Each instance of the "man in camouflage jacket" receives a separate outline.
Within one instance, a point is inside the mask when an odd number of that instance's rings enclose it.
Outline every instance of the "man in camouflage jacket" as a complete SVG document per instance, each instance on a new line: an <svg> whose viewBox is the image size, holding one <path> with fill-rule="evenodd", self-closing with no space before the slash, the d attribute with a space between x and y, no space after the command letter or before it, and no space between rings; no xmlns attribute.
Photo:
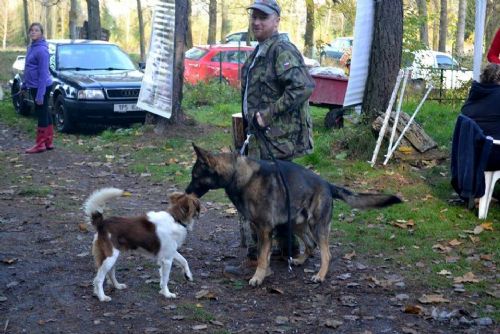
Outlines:
<svg viewBox="0 0 500 334"><path fill-rule="evenodd" d="M312 152L313 147L312 132L312 122L309 110L308 100L314 88L314 82L305 65L302 56L295 46L288 41L287 37L275 31L270 37L259 43L259 45L246 61L241 70L242 76L243 115L244 127L247 134L253 134L250 140L248 152L251 157L263 159L271 159L263 142L255 135L256 131L261 131L267 141L275 159L289 160ZM258 124L258 118L263 122Z"/></svg>
<svg viewBox="0 0 500 334"><path fill-rule="evenodd" d="M267 145L275 159L289 160L312 152L313 147L312 130L312 122L309 110L308 100L314 88L314 82L305 65L301 54L287 37L278 33L278 26L280 18L280 8L275 0L255 0L254 4L248 8L251 15L251 28L259 44L255 51L251 54L242 67L242 110L245 133L251 135L247 151L250 157L258 159L272 159L262 138L267 141ZM255 236L252 236L247 222L240 218L241 226L242 244L248 247L248 255L250 259L256 257ZM287 244L288 226L284 224L278 226L276 232L281 254L287 256ZM293 245L294 253L298 253L298 242L294 237Z"/></svg>

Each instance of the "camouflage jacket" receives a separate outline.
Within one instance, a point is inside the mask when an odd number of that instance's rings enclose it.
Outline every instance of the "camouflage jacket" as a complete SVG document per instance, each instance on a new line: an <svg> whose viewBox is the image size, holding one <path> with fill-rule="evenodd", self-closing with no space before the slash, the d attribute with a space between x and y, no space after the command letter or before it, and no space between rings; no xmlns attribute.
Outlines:
<svg viewBox="0 0 500 334"><path fill-rule="evenodd" d="M295 46L287 40L287 38L276 33L260 45L248 58L242 68L242 86L244 125L246 133L255 134L257 130L253 120L256 113L260 112L264 119L267 128L264 135L275 158L287 160L312 152L313 147L312 132L312 122L309 110L308 100L314 88L314 82L305 65L302 56ZM268 151L263 143L254 134L249 146L249 155L260 159L269 159ZM245 90L248 84L246 103L247 107L245 113ZM255 58L255 63L251 66Z"/></svg>

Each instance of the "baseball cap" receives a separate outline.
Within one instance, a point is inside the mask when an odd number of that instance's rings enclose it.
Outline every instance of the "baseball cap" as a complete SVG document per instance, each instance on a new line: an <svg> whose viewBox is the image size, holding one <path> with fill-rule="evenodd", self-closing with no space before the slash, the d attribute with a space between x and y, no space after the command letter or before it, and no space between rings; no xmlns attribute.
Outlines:
<svg viewBox="0 0 500 334"><path fill-rule="evenodd" d="M274 0L255 0L253 4L246 9L256 9L261 11L269 15L275 13L279 16L281 11L279 6L277 2Z"/></svg>

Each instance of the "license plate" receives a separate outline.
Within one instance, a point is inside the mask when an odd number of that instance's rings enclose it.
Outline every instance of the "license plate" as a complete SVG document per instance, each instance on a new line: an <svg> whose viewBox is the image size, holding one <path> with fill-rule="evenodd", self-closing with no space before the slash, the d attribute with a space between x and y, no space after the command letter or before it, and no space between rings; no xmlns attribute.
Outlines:
<svg viewBox="0 0 500 334"><path fill-rule="evenodd" d="M136 104L114 104L114 112L123 113L125 113L131 111L138 111L142 109L138 108Z"/></svg>

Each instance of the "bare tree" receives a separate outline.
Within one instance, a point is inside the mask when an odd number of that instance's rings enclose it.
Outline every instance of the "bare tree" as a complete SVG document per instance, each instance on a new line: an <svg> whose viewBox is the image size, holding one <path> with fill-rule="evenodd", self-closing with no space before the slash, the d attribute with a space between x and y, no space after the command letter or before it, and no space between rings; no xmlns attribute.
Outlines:
<svg viewBox="0 0 500 334"><path fill-rule="evenodd" d="M312 57L314 45L314 30L315 26L314 19L314 14L315 10L314 5L314 0L306 0L306 24L305 37L304 54L308 57Z"/></svg>
<svg viewBox="0 0 500 334"><path fill-rule="evenodd" d="M77 27L78 21L79 5L78 0L72 0L70 1L69 22L69 35L70 39L77 39Z"/></svg>
<svg viewBox="0 0 500 334"><path fill-rule="evenodd" d="M370 56L369 71L365 91L363 105L364 111L368 117L367 120L371 122L376 118L378 114L384 112L388 105L392 91L394 88L397 76L400 68L402 53L403 21L403 0L375 1L374 31Z"/></svg>
<svg viewBox="0 0 500 334"><path fill-rule="evenodd" d="M209 20L208 35L207 44L211 45L216 43L217 18L217 0L210 0L209 3Z"/></svg>
<svg viewBox="0 0 500 334"><path fill-rule="evenodd" d="M427 47L429 47L429 40L428 21L427 4L426 0L417 0L417 3L419 15L421 19L419 30L420 34L420 42Z"/></svg>
<svg viewBox="0 0 500 334"><path fill-rule="evenodd" d="M137 0L137 8L139 24L139 34L140 54L140 58L141 62L144 62L145 58L145 41L144 32L143 15L142 11L141 0Z"/></svg>
<svg viewBox="0 0 500 334"><path fill-rule="evenodd" d="M464 52L464 38L465 34L466 14L467 0L459 0L458 17L457 28L455 46L454 51L453 49L455 55L462 56Z"/></svg>
<svg viewBox="0 0 500 334"><path fill-rule="evenodd" d="M192 48L193 44L192 33L192 22L191 17L192 13L191 8L191 0L187 0L187 18L188 22L187 24L186 43L186 48L188 49Z"/></svg>
<svg viewBox="0 0 500 334"><path fill-rule="evenodd" d="M434 50L438 49L439 39L439 20L437 15L434 15L433 24L433 32L432 45L432 49ZM439 1L440 0L432 0L433 5L434 13L439 13L440 8Z"/></svg>
<svg viewBox="0 0 500 334"><path fill-rule="evenodd" d="M226 35L230 33L230 22L228 18L228 9L226 5L226 0L219 0L221 16L221 43L225 43L224 39Z"/></svg>
<svg viewBox="0 0 500 334"><path fill-rule="evenodd" d="M1 1L0 4L6 9L3 11L2 24L2 47L5 51L7 44L8 27L9 19L9 13L6 1Z"/></svg>
<svg viewBox="0 0 500 334"><path fill-rule="evenodd" d="M441 0L440 3L440 15L439 36L439 42L438 51L442 52L446 52L447 35L448 25L447 4L447 0Z"/></svg>
<svg viewBox="0 0 500 334"><path fill-rule="evenodd" d="M99 0L87 0L88 16L87 39L101 40L101 30L100 15Z"/></svg>
<svg viewBox="0 0 500 334"><path fill-rule="evenodd" d="M30 39L28 35L29 26L30 24L29 19L28 4L28 0L23 0L23 9L24 19L25 41L26 45L28 45L30 41Z"/></svg>

